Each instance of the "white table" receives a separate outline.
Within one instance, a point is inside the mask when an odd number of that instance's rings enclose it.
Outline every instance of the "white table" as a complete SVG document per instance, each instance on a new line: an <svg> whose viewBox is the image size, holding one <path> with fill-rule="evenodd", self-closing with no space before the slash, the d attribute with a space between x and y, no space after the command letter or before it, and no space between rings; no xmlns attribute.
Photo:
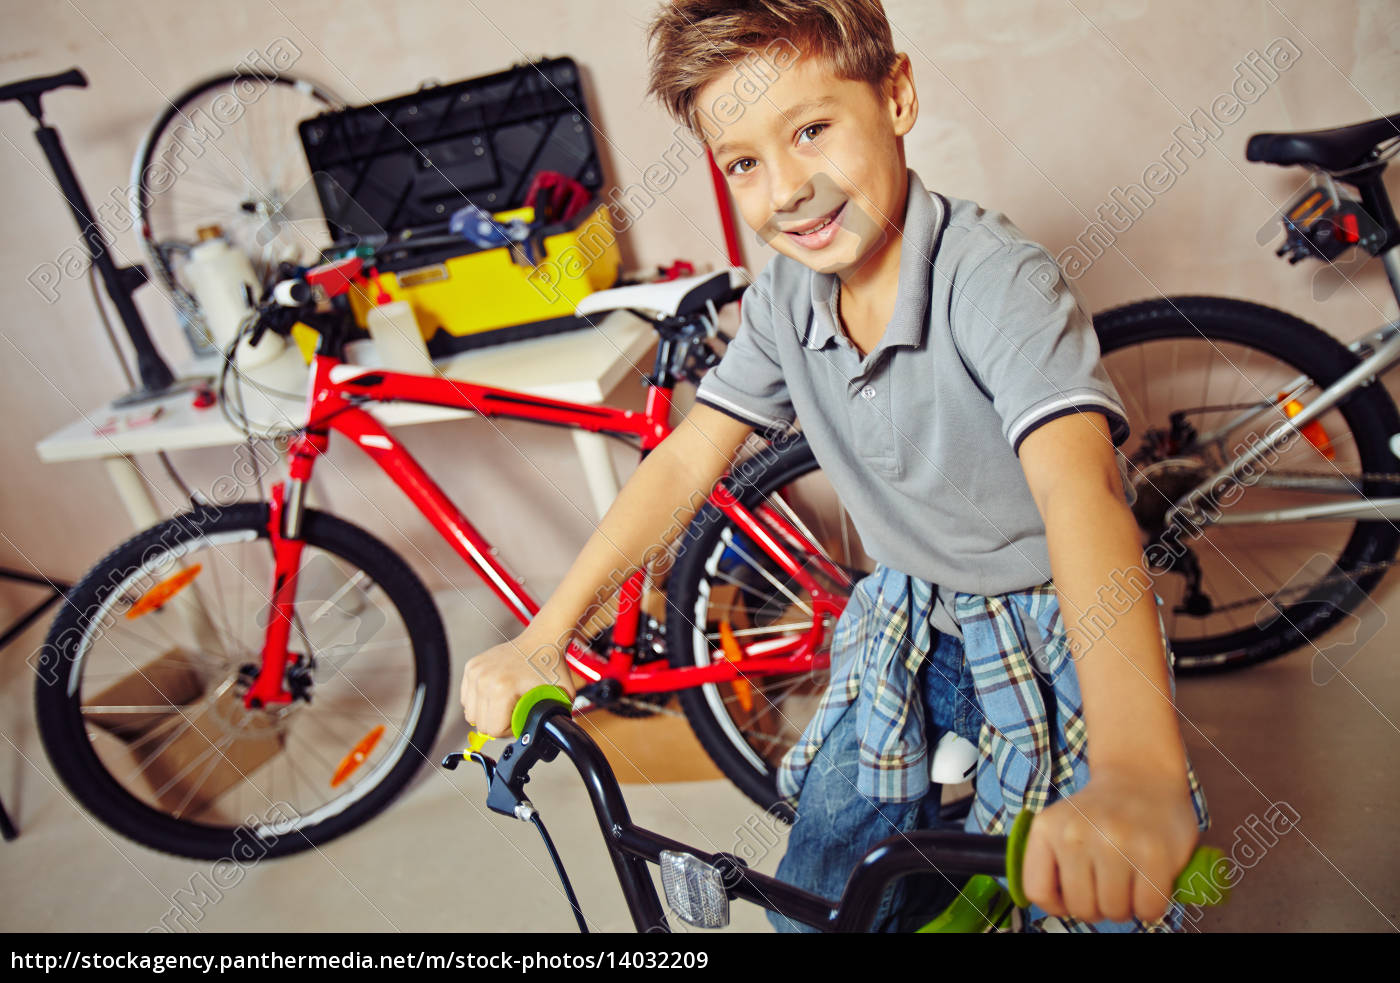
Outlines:
<svg viewBox="0 0 1400 983"><path fill-rule="evenodd" d="M586 404L600 404L622 379L651 370L647 356L656 339L650 323L620 310L597 322L597 327L469 351L435 363L447 377L544 397ZM43 439L35 446L41 460L52 463L103 458L114 486L137 529L143 529L165 519L133 460L134 454L242 444L245 437L226 420L218 406L196 409L189 391L119 411L108 404ZM576 429L571 432L594 506L601 517L617 494L618 486L606 437ZM370 406L369 411L386 426L396 427L475 416L470 411L394 402ZM162 409L156 420L104 435L96 429L113 417L134 420L150 414L157 405ZM182 376L215 375L218 359L186 366ZM287 420L304 421L304 401L280 401Z"/></svg>

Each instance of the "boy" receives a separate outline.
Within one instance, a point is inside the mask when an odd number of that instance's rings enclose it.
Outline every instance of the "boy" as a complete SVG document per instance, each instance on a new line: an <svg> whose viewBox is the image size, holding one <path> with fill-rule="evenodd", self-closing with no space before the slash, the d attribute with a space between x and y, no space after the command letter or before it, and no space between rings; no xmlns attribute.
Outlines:
<svg viewBox="0 0 1400 983"><path fill-rule="evenodd" d="M1119 399L1100 367L1091 322L1043 248L1026 241L1005 217L929 191L906 165L903 142L919 111L908 57L897 52L879 0L673 0L653 22L652 92L711 149L746 222L779 252L744 297L740 334L698 389L695 409L632 477L548 603L521 636L470 661L462 687L463 712L480 730L503 735L514 700L541 680L524 658L574 631L596 585L621 563L635 565L694 491L710 489L751 431L775 432L797 420L879 567L858 585L833 637L831 689L778 776L798 813L778 876L835 899L857 859L878 840L931 822L927 748L947 731L980 743L971 828L1003 833L1021 808L1040 809L1025 858L1024 882L1034 923L1103 931L1160 927L1174 879L1208 820L1178 729L1161 626L1148 588L1096 636L1080 620L1115 574L1141 570L1141 548L1114 447L1128 436ZM881 905L883 927L907 929L914 902L895 888ZM770 69L760 98L745 59L759 52Z"/></svg>

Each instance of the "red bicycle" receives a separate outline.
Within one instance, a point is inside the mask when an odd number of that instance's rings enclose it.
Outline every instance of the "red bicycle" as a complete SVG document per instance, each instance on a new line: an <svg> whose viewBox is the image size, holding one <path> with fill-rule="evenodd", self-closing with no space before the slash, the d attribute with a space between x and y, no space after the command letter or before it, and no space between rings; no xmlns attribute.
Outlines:
<svg viewBox="0 0 1400 983"><path fill-rule="evenodd" d="M644 455L670 433L673 389L716 362L717 309L739 298L726 273L608 292L617 309L646 304L659 341L643 412L557 401L451 379L347 364L342 355L351 332L344 295L372 272L355 256L281 283L259 310L250 340L303 323L321 335L310 369L305 419L288 433L286 480L273 486L268 501L204 504L138 534L111 552L69 593L41 655L36 699L40 732L56 771L80 803L113 829L152 848L212 860L252 848L259 856L293 853L346 833L384 809L428 758L452 689L446 637L437 605L417 575L394 550L362 529L306 504L306 486L336 432L369 455L523 625L539 607L476 527L367 408L372 403L407 401L593 431L630 442ZM655 711L674 691L696 734L717 765L754 801L779 813L772 768L808 722L826 683L828 636L853 583L871 564L804 440L794 437L768 444L735 465L688 524L665 578L665 624L647 612L659 609L657 570L619 571L615 618L586 645L569 648L568 663L590 682L580 695L618 712Z"/></svg>

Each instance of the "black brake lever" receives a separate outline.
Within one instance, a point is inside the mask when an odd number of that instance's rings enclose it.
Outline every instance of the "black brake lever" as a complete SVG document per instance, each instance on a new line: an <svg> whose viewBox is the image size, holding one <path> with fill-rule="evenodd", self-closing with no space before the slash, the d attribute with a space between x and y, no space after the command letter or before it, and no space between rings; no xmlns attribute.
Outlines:
<svg viewBox="0 0 1400 983"><path fill-rule="evenodd" d="M496 769L496 763L494 759L477 751L469 752L453 752L446 755L441 762L442 767L449 770L454 770L463 761L469 759L480 765L485 775L488 784L494 781Z"/></svg>
<svg viewBox="0 0 1400 983"><path fill-rule="evenodd" d="M489 783L487 807L501 814L522 819L528 818L521 807L531 807L523 789L529 778L529 770L538 760L551 761L558 755L558 748L540 738L544 722L555 713L568 713L568 709L560 705L543 704L530 714L521 737L505 748L498 762L479 752L451 752L443 758L442 767L452 770L467 757L481 765Z"/></svg>
<svg viewBox="0 0 1400 983"><path fill-rule="evenodd" d="M256 348L270 327L270 312L265 312L259 309L255 325L249 339L248 343L250 348Z"/></svg>
<svg viewBox="0 0 1400 983"><path fill-rule="evenodd" d="M468 752L451 752L442 759L441 766L449 770L454 770L462 761L470 759L480 765L488 783L488 806L494 811L511 816L518 816L518 808L524 804L528 804L528 800L514 791L509 776L502 781L500 771L495 760L477 751ZM506 754L502 757L508 760L511 756L511 749L507 748Z"/></svg>
<svg viewBox="0 0 1400 983"><path fill-rule="evenodd" d="M482 766L488 780L493 777L495 766L495 760L479 752L452 752L446 755L440 763L443 768L450 770L455 770L458 764L467 759L473 760Z"/></svg>
<svg viewBox="0 0 1400 983"><path fill-rule="evenodd" d="M560 751L552 742L542 739L543 726L550 716L559 713L568 715L568 708L556 703L542 703L533 710L527 719L521 737L505 748L495 768L487 800L488 807L499 813L525 819L519 807L531 805L524 792L524 786L530 779L529 770L540 760L548 762L554 760Z"/></svg>

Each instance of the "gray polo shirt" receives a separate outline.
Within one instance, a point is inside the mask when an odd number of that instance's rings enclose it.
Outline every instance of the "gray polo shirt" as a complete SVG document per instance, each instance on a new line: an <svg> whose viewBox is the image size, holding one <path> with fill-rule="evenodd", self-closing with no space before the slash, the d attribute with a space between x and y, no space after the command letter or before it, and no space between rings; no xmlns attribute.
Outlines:
<svg viewBox="0 0 1400 983"><path fill-rule="evenodd" d="M1046 249L1026 239L1006 217L967 201L929 193L911 169L895 310L876 348L863 358L845 336L834 309L839 281L780 255L771 260L745 295L739 332L721 360L699 385L696 400L765 431L781 431L797 421L850 516L869 555L885 565L941 586L941 601L951 604L951 591L994 595L1042 584L1051 578L1045 529L1016 454L1021 442L1039 426L1068 413L1087 411L1106 415L1115 445L1127 439L1128 428L1118 395L1099 363L1099 349L1090 316ZM957 630L945 608L934 623L944 630Z"/></svg>

